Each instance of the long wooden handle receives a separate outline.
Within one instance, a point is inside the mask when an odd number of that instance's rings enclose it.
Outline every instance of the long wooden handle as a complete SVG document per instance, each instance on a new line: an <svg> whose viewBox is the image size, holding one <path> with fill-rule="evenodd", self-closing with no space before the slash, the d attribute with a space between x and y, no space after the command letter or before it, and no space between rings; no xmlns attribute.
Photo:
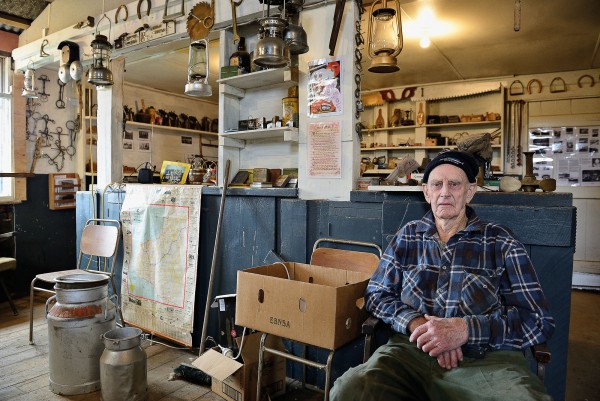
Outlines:
<svg viewBox="0 0 600 401"><path fill-rule="evenodd" d="M333 56L334 54L342 18L346 0L336 0L336 6L334 14L334 22L330 38L329 47L330 53L328 55Z"/></svg>

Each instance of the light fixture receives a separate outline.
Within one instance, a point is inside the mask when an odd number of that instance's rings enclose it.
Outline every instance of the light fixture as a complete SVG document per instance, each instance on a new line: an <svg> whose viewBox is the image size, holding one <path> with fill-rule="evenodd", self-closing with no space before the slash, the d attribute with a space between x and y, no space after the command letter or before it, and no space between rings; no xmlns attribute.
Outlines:
<svg viewBox="0 0 600 401"><path fill-rule="evenodd" d="M399 71L397 64L396 56L403 50L403 44L402 27L400 14L401 12L399 0L377 0L371 4L369 24L369 55L372 60L371 65L368 70L375 73L389 73ZM388 7L388 3L393 3L395 7Z"/></svg>
<svg viewBox="0 0 600 401"><path fill-rule="evenodd" d="M188 69L188 82L186 83L184 93L189 96L202 97L212 96L212 88L208 83L209 71L208 43L206 39L200 39L190 43Z"/></svg>
<svg viewBox="0 0 600 401"><path fill-rule="evenodd" d="M108 39L105 35L97 34L97 29L102 19L107 18L105 14L98 23L96 27L95 39L91 42L92 50L92 66L89 71L87 82L98 87L104 87L113 85L113 75L108 66L110 54L112 50L112 46ZM109 37L110 35L110 26L109 28Z"/></svg>
<svg viewBox="0 0 600 401"><path fill-rule="evenodd" d="M261 67L268 68L278 68L287 66L290 60L289 49L283 38L283 33L289 22L281 18L273 17L268 17L258 20L261 27L259 33L260 38L258 41L254 51L254 63Z"/></svg>
<svg viewBox="0 0 600 401"><path fill-rule="evenodd" d="M33 67L33 60L28 63L27 69L24 75L24 86L22 90L22 96L28 98L38 98L38 96L34 86L35 80L35 71Z"/></svg>
<svg viewBox="0 0 600 401"><path fill-rule="evenodd" d="M425 34L424 34L421 39L419 43L421 48L427 48L431 45L431 41L427 35Z"/></svg>

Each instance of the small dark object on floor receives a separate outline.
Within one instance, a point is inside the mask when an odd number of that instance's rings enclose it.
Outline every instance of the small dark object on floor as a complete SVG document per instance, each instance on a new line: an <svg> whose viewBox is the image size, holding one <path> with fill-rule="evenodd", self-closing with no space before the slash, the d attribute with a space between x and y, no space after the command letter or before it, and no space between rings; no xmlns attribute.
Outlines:
<svg viewBox="0 0 600 401"><path fill-rule="evenodd" d="M183 363L176 367L173 371L169 376L168 381L179 380L184 380L192 383L209 386L211 385L211 377L207 374L201 370L193 366L188 364Z"/></svg>

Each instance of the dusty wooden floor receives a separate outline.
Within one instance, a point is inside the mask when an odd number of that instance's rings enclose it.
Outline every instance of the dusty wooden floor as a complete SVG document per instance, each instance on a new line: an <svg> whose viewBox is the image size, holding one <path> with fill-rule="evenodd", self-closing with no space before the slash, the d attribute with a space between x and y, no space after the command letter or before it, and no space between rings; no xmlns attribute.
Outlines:
<svg viewBox="0 0 600 401"><path fill-rule="evenodd" d="M28 327L29 321L28 298L16 300L20 312L19 316L13 316L7 302L0 303L0 401L43 401L48 400L97 401L101 400L99 391L87 395L71 396L59 396L52 393L48 388L49 377L47 327L43 314L45 302L41 297L34 312L34 338L37 345L31 346L28 342ZM600 292L572 291L572 297L566 396L566 401L600 401L600 382L597 375L600 370L600 321L597 316L600 303ZM149 401L177 401L181 400L222 401L222 398L212 393L209 388L182 381L168 381L169 374L181 363L185 362L189 363L196 358L196 353L186 350L176 350L157 344L145 347L148 357L148 373ZM312 394L289 393L277 399L286 401L317 400L323 397Z"/></svg>
<svg viewBox="0 0 600 401"><path fill-rule="evenodd" d="M23 298L16 301L20 314L14 317L6 301L0 304L0 400L21 401L41 401L50 400L97 401L101 400L100 390L89 394L73 396L57 396L48 389L49 375L47 326L44 316L44 299L40 297L34 311L34 345L29 345L28 338L29 323L28 298ZM159 344L154 344L144 341L142 345L147 353L149 401L195 401L224 400L211 392L210 388L186 382L182 380L168 381L169 374L182 362L190 363L198 356L188 350L173 349Z"/></svg>

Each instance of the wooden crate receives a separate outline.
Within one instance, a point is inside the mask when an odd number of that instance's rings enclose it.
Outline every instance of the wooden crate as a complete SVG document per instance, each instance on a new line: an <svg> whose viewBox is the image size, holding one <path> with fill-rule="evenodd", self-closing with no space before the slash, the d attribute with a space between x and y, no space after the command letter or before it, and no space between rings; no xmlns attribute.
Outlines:
<svg viewBox="0 0 600 401"><path fill-rule="evenodd" d="M49 186L49 207L52 210L67 209L76 208L76 192L80 190L81 182L77 173L66 173L62 174L48 174Z"/></svg>

